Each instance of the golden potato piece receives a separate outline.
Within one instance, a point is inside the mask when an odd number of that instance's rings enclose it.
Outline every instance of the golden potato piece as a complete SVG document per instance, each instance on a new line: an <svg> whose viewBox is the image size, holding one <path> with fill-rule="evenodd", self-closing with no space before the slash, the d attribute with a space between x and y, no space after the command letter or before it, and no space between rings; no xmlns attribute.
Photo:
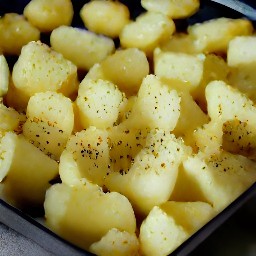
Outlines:
<svg viewBox="0 0 256 256"><path fill-rule="evenodd" d="M60 160L60 168L59 166L60 177L63 182L69 185L73 185L79 183L79 180L84 179L100 186L104 186L104 180L109 171L110 167L109 168L110 162L108 140L108 132L105 130L98 129L94 127L89 127L88 129L81 131L70 137L67 143L65 150L62 154Z"/></svg>
<svg viewBox="0 0 256 256"><path fill-rule="evenodd" d="M83 6L80 11L80 15L85 25L89 30L99 34L102 34L113 38L118 37L123 28L126 24L130 22L130 15L128 7L120 2L109 1L99 0L91 1Z"/></svg>
<svg viewBox="0 0 256 256"><path fill-rule="evenodd" d="M24 10L24 15L28 20L32 24L36 27L43 32L49 32L58 27L62 25L70 25L72 21L73 15L73 8L71 0L31 0L27 5Z"/></svg>
<svg viewBox="0 0 256 256"><path fill-rule="evenodd" d="M173 251L214 216L214 212L212 208L209 204L202 202L177 202L169 201L159 206L155 206L144 220L140 228L140 232L139 239L143 255L152 256L156 255L161 256L169 255Z"/></svg>
<svg viewBox="0 0 256 256"><path fill-rule="evenodd" d="M249 65L255 65L256 61L256 51L255 47L256 43L256 36L238 36L231 40L228 47L227 56L227 62L230 67L239 67Z"/></svg>
<svg viewBox="0 0 256 256"><path fill-rule="evenodd" d="M31 97L28 103L26 115L27 115L27 119L23 127L23 133L27 139L46 154L52 157L53 159L58 160L73 130L74 124L74 118L73 107L70 99L59 93L53 92L45 92L43 93L38 93Z"/></svg>
<svg viewBox="0 0 256 256"><path fill-rule="evenodd" d="M138 95L134 102L129 118L125 122L129 127L133 127L139 129L153 129L157 128L166 130L167 132L172 131L175 127L177 123L178 119L180 115L180 98L176 90L171 89L167 84L161 82L161 80L157 76L151 75L147 75L143 80L139 90Z"/></svg>
<svg viewBox="0 0 256 256"><path fill-rule="evenodd" d="M8 64L4 56L5 55L0 55L0 97L4 97L3 96L8 93L7 92L9 87L9 81L10 73L9 69Z"/></svg>
<svg viewBox="0 0 256 256"><path fill-rule="evenodd" d="M194 40L191 36L186 33L182 33L178 32L179 33L175 33L167 40L166 40L159 45L158 47L163 51L179 52L183 53L192 54L198 53L196 48L194 44Z"/></svg>
<svg viewBox="0 0 256 256"><path fill-rule="evenodd" d="M187 158L191 151L190 147L185 146L181 139L176 139L174 135L162 130L157 129L155 130L151 130L147 137L145 146L140 150L132 161L132 165L128 171L121 170L118 172L111 172L106 178L106 185L110 191L117 191L126 196L131 202L136 212L144 216L147 215L154 206L162 204L168 200L174 187L178 172L178 167L183 160ZM124 159L127 156L123 155Z"/></svg>
<svg viewBox="0 0 256 256"><path fill-rule="evenodd" d="M248 20L242 19L218 18L212 20L206 21L202 23L198 23L193 25L188 28L188 33L194 38L194 42L196 47L200 52L209 53L215 52L220 53L226 53L228 45L231 40L237 36L247 35L251 35L253 31L253 27L252 23Z"/></svg>
<svg viewBox="0 0 256 256"><path fill-rule="evenodd" d="M107 234L103 236L101 240L92 244L89 249L89 251L97 255L114 256L125 256L138 255L139 249L139 243L136 235L135 234L131 234L125 231L119 231L118 229L112 228L114 229L109 230Z"/></svg>
<svg viewBox="0 0 256 256"><path fill-rule="evenodd" d="M24 46L20 55L17 62L15 63L12 74L12 77L14 85L19 91L22 97L26 98L27 102L31 96L38 92L53 91L61 92L65 95L69 96L76 90L78 86L77 73L77 67L71 62L65 59L61 54L54 51L50 49L47 45L38 41L36 42L31 42Z"/></svg>
<svg viewBox="0 0 256 256"><path fill-rule="evenodd" d="M144 52L136 48L128 48L130 49L118 50L113 54L109 56L101 62L101 68L105 78L111 81L119 87L123 91L128 95L133 95L137 93L140 87L143 78L149 74L149 64L146 56Z"/></svg>
<svg viewBox="0 0 256 256"><path fill-rule="evenodd" d="M79 112L80 120L83 128L87 128L90 126L95 126L98 128L108 128L112 126L117 120L119 112L119 108L122 103L123 99L123 95L117 87L117 86L110 82L106 80L97 80L85 79L79 84L78 96L76 102Z"/></svg>
<svg viewBox="0 0 256 256"><path fill-rule="evenodd" d="M200 152L196 155L187 159L183 163L184 168L180 169L175 189L170 200L191 201L202 201L211 204L216 211L220 212L252 185L256 180L255 162L252 161L247 158L240 155L234 155L224 151L220 151L212 154L206 155Z"/></svg>
<svg viewBox="0 0 256 256"><path fill-rule="evenodd" d="M7 132L1 141L0 146L1 163L0 166L0 180L4 182L4 190L3 188L4 197L11 203L18 207L26 210L27 211L33 211L33 208L42 207L44 202L46 189L50 187L50 181L56 177L58 173L58 166L57 162L49 158L41 151L30 143L21 135L17 135L12 132Z"/></svg>
<svg viewBox="0 0 256 256"><path fill-rule="evenodd" d="M115 192L108 193L104 193L96 185L87 187L86 182L84 185L76 186L70 186L63 184L57 184L52 186L46 193L46 197L44 205L47 225L55 232L73 243L84 249L89 250L90 245L98 241L110 230L114 228L123 231L134 234L136 227L136 221L132 207L127 198L120 194Z"/></svg>
<svg viewBox="0 0 256 256"><path fill-rule="evenodd" d="M205 55L201 54L196 55L192 55L183 53L169 52L165 52L156 47L154 54L154 72L156 76L169 80L179 80L183 82L187 85L188 89L191 90L195 89L199 84L202 79L203 73L203 67L205 59Z"/></svg>
<svg viewBox="0 0 256 256"><path fill-rule="evenodd" d="M18 133L21 133L22 129L22 125L25 121L26 120L26 116L25 115L18 112L14 109L10 107L6 107L3 103L0 103L0 121L1 119L0 126L0 133L3 132L3 133L7 131L14 131Z"/></svg>
<svg viewBox="0 0 256 256"><path fill-rule="evenodd" d="M226 121L236 119L240 120L240 121L255 125L256 121L256 108L251 100L238 90L228 85L222 81L211 81L207 86L205 91L206 95L208 114L212 120L218 123L223 123Z"/></svg>
<svg viewBox="0 0 256 256"><path fill-rule="evenodd" d="M0 22L0 47L3 53L11 55L19 55L22 47L31 41L35 41L39 40L40 36L40 32L37 28L32 25L21 15L14 13L8 13L1 17Z"/></svg>
<svg viewBox="0 0 256 256"><path fill-rule="evenodd" d="M157 45L163 41L167 39L174 33L175 29L175 25L173 21L166 16L160 13L154 12L146 12L137 17L135 21L128 24L124 27L120 35L120 42L122 47L127 48L137 48L145 52L147 56L150 56Z"/></svg>
<svg viewBox="0 0 256 256"><path fill-rule="evenodd" d="M103 60L107 56L113 52L115 48L113 40L104 36L98 35L90 31L83 29L76 28L68 26L60 26L52 31L50 38L50 42L53 49L60 53L67 59L73 62L77 67L81 69L88 70L95 64Z"/></svg>
<svg viewBox="0 0 256 256"><path fill-rule="evenodd" d="M142 7L143 7L148 11L153 11L162 13L168 16L173 19L177 19L186 18L193 15L199 8L200 4L200 0L157 0L159 1L151 0L142 0L141 3Z"/></svg>

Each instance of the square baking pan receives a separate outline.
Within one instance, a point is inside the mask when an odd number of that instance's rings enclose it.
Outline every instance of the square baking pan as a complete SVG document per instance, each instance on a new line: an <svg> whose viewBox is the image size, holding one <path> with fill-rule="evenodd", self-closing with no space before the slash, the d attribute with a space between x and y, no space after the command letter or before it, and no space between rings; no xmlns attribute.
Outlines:
<svg viewBox="0 0 256 256"><path fill-rule="evenodd" d="M33 217L10 205L2 199L0 199L0 222L6 225L34 241L48 251L56 255L68 256L89 255L93 255L90 253L82 250L63 239L48 229L44 224L42 219ZM225 209L194 234L173 252L169 255L175 255L184 256L190 253L225 222L247 202L252 198L256 197L256 182L251 187ZM192 24L219 17L239 18L244 16L242 14L231 9L220 5L211 1L201 1L201 6L199 12L198 12L187 20L176 21L176 25L180 28L186 28L188 24ZM24 7L30 0L0 0L0 15L11 12L22 13ZM79 11L86 1L82 0L74 0L73 3L75 14L72 24L72 26L81 27L83 24L79 16ZM131 16L135 17L143 11L138 0L133 1L125 0L123 2L128 6L131 12ZM10 66L17 60L14 56L8 59ZM246 1L248 3L253 5L253 1Z"/></svg>

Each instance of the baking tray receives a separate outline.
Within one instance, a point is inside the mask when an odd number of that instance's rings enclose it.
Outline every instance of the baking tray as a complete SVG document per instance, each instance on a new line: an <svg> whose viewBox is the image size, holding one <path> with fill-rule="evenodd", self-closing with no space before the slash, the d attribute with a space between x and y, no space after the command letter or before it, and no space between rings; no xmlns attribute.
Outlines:
<svg viewBox="0 0 256 256"><path fill-rule="evenodd" d="M84 251L63 239L44 226L42 219L38 218L34 218L7 203L2 199L0 199L0 221L4 224L40 245L46 250L56 255L66 256L93 255L93 254ZM235 213L240 208L253 197L256 197L256 182L251 187L219 214L194 234L173 252L170 255L184 256L190 253ZM238 18L243 17L240 13L210 1L201 1L201 6L199 12L186 20L175 21L179 30L185 29L188 25L218 17L225 17ZM22 13L24 7L30 0L0 0L0 15L10 12ZM73 4L75 12L75 16L71 25L78 27L83 27L83 24L79 16L79 11L86 1L82 0L74 0ZM139 0L123 0L122 2L128 6L131 12L133 18L143 11ZM16 57L8 57L8 61L11 67L16 60ZM243 1L250 4L254 7L256 6L255 1L247 1ZM47 41L47 34L43 40Z"/></svg>

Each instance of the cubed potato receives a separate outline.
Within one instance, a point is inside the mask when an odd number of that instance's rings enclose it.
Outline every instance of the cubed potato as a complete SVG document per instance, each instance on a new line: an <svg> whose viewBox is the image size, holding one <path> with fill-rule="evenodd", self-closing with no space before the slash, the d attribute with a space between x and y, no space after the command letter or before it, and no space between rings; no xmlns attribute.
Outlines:
<svg viewBox="0 0 256 256"><path fill-rule="evenodd" d="M169 52L165 52L156 47L154 54L154 72L156 76L169 80L176 80L174 79L180 80L186 83L189 90L191 90L196 88L199 84L202 79L203 73L203 67L205 59L205 55L201 54L197 55L193 55L182 53Z"/></svg>
<svg viewBox="0 0 256 256"><path fill-rule="evenodd" d="M200 1L198 0L162 0L158 1L152 0L142 0L141 3L142 7L144 7L147 11L151 11L163 13L171 18L176 19L186 18L191 16L198 10L200 5Z"/></svg>
<svg viewBox="0 0 256 256"><path fill-rule="evenodd" d="M124 101L120 109L120 111L118 121L121 123L128 119L131 113L132 109L133 108L135 103L137 100L137 96L131 96L127 99L124 98Z"/></svg>
<svg viewBox="0 0 256 256"><path fill-rule="evenodd" d="M50 38L50 42L53 49L58 52L62 54L65 58L73 62L79 69L89 70L95 63L99 63L101 61L107 56L113 52L115 48L113 40L107 37L93 33L84 29L76 28L69 26L60 26L52 31Z"/></svg>
<svg viewBox="0 0 256 256"><path fill-rule="evenodd" d="M10 73L9 69L8 64L4 56L5 55L0 55L0 87L0 97L2 97L7 94L7 93L9 86L9 81Z"/></svg>
<svg viewBox="0 0 256 256"><path fill-rule="evenodd" d="M90 246L89 251L97 255L106 256L125 256L138 255L139 251L139 244L137 236L135 234L131 234L125 231L119 231L119 230L114 228L114 229L109 230L106 235L104 235L100 241L94 243Z"/></svg>
<svg viewBox="0 0 256 256"><path fill-rule="evenodd" d="M256 51L255 47L256 43L256 36L238 36L231 40L228 46L227 57L227 62L230 67L239 67L245 65L255 65L256 61Z"/></svg>
<svg viewBox="0 0 256 256"><path fill-rule="evenodd" d="M243 93L254 102L256 101L256 89L255 87L256 81L255 64L248 64L244 65L240 65L239 67L231 67L230 70L228 77L228 82L231 86L236 88Z"/></svg>
<svg viewBox="0 0 256 256"><path fill-rule="evenodd" d="M165 15L158 12L146 12L137 17L135 21L128 24L124 27L120 35L120 42L122 47L127 48L137 48L145 52L147 56L151 56L154 49L162 42L167 39L173 34L175 30L175 26L174 22Z"/></svg>
<svg viewBox="0 0 256 256"><path fill-rule="evenodd" d="M227 64L225 60L220 56L218 56L214 54L207 54L206 53L205 58L203 65L203 73L202 78L199 85L191 91L191 93L193 97L202 109L206 112L207 110L207 105L205 95L205 89L209 82L216 80L221 80L226 82L228 81L228 77L230 73L230 69Z"/></svg>
<svg viewBox="0 0 256 256"><path fill-rule="evenodd" d="M200 52L209 53L215 52L220 53L226 53L228 45L231 40L237 36L251 35L253 31L253 26L251 21L244 19L235 19L225 18L221 17L200 23L197 23L188 27L188 33L194 38L195 42L195 46Z"/></svg>
<svg viewBox="0 0 256 256"><path fill-rule="evenodd" d="M256 124L256 108L254 105L254 103L238 90L228 85L222 81L213 81L208 84L205 92L206 96L208 113L211 119L217 122L224 122L230 120L237 119L244 122L251 124Z"/></svg>
<svg viewBox="0 0 256 256"><path fill-rule="evenodd" d="M4 101L7 106L11 107L20 112L21 112L25 113L26 111L28 100L28 96L22 92L22 90L14 86L12 79L13 78L10 78L9 85L7 93L4 97Z"/></svg>
<svg viewBox="0 0 256 256"><path fill-rule="evenodd" d="M77 88L78 84L77 75L77 67L72 63L64 58L61 54L54 51L50 49L47 45L38 41L36 42L31 42L24 46L20 55L17 62L15 63L12 74L12 77L14 85L20 92L22 96L26 98L27 102L31 96L38 92L53 91L60 92L67 96L71 95Z"/></svg>
<svg viewBox="0 0 256 256"><path fill-rule="evenodd" d="M32 25L21 15L14 13L8 13L1 17L0 22L0 47L3 53L10 55L19 55L22 47L31 41L35 41L39 40L40 36L40 31Z"/></svg>
<svg viewBox="0 0 256 256"><path fill-rule="evenodd" d="M83 128L87 128L90 126L95 126L98 128L107 128L112 126L117 120L119 112L119 108L122 103L123 99L123 95L116 85L106 80L97 79L99 80L84 79L79 85L78 96L76 101L79 111L80 120Z"/></svg>
<svg viewBox="0 0 256 256"><path fill-rule="evenodd" d="M137 98L134 103L129 117L126 121L128 126L133 127L140 129L154 129L156 128L163 129L167 131L172 131L175 127L177 123L178 119L180 115L180 98L177 91L172 89L167 85L161 82L161 81L157 76L153 75L147 75L143 80L139 90Z"/></svg>
<svg viewBox="0 0 256 256"><path fill-rule="evenodd" d="M247 123L248 122L242 122L238 120L229 120L231 121L227 121L223 124L222 131L223 129L222 144L223 149L234 154L239 154L245 156L250 159L255 160L256 160L256 133L255 126Z"/></svg>
<svg viewBox="0 0 256 256"><path fill-rule="evenodd" d="M101 67L103 72L106 79L111 81L119 87L123 91L128 95L133 95L137 93L140 87L143 78L149 74L149 64L146 56L144 52L136 48L128 48L130 49L117 50L114 54L109 56L101 62Z"/></svg>
<svg viewBox="0 0 256 256"><path fill-rule="evenodd" d="M2 103L0 103L0 121L1 119L0 126L0 132L14 131L17 133L21 133L22 131L22 126L26 119L26 117L25 115L18 112L12 108L8 107L7 107Z"/></svg>
<svg viewBox="0 0 256 256"><path fill-rule="evenodd" d="M168 40L166 40L159 45L159 47L162 51L179 52L189 54L193 54L197 53L197 49L196 49L194 44L194 40L191 36L186 33L176 32L178 33L174 33Z"/></svg>
<svg viewBox="0 0 256 256"><path fill-rule="evenodd" d="M131 128L127 127L123 122L119 125L114 127L109 130L109 142L108 140L109 147L110 169L108 170L108 174L113 171L113 172L117 172L121 174L129 172L129 171L133 164L134 160L136 156L143 148L145 146L146 140L149 130L145 129L141 129Z"/></svg>
<svg viewBox="0 0 256 256"><path fill-rule="evenodd" d="M142 254L148 256L161 256L168 255L172 252L195 232L199 229L215 215L214 211L209 204L202 202L177 202L169 201L159 206L155 206L143 222L140 228L140 233L139 238Z"/></svg>
<svg viewBox="0 0 256 256"><path fill-rule="evenodd" d="M176 139L174 135L164 131L156 129L151 131L147 136L145 145L137 154L133 160L130 169L126 172L122 171L111 172L106 178L106 185L110 191L117 191L124 195L131 201L135 211L140 214L147 215L154 206L162 204L168 200L175 184L179 166L182 161L187 158L191 151L191 147L186 147L181 139Z"/></svg>
<svg viewBox="0 0 256 256"><path fill-rule="evenodd" d="M90 127L87 129L82 131L75 134L70 137L65 150L62 154L60 160L60 177L63 182L69 185L73 185L80 182L78 181L84 178L93 183L103 186L105 178L109 171L110 166L110 162L108 140L108 132L105 130L101 130L94 127Z"/></svg>
<svg viewBox="0 0 256 256"><path fill-rule="evenodd" d="M99 63L95 63L88 71L85 76L84 79L99 80L97 79L107 80L107 79L104 72L103 73L102 65Z"/></svg>
<svg viewBox="0 0 256 256"><path fill-rule="evenodd" d="M180 110L180 116L178 120L177 124L173 131L176 136L183 136L186 142L186 137L190 138L195 130L205 124L209 122L209 117L204 113L194 100L191 95L187 92L180 92L179 95L181 97ZM190 114L193 113L193 115Z"/></svg>
<svg viewBox="0 0 256 256"><path fill-rule="evenodd" d="M210 122L205 124L197 129L195 131L191 140L195 147L206 154L212 154L217 152L221 149L222 145L222 135L223 137L222 122L211 121Z"/></svg>
<svg viewBox="0 0 256 256"><path fill-rule="evenodd" d="M255 87L256 79L255 69L256 59L256 53L255 49L256 41L256 36L241 36L237 37L230 41L227 54L227 64L231 67L231 71L229 75L229 83L233 86L237 88L244 93L251 99L254 101L256 100L256 91Z"/></svg>
<svg viewBox="0 0 256 256"><path fill-rule="evenodd" d="M63 184L55 184L46 193L46 197L44 205L46 220L46 224L55 232L64 238L82 248L88 250L90 245L98 241L110 230L114 228L121 231L125 231L131 234L134 234L136 227L136 221L133 209L130 203L126 197L116 192L107 193L103 193L96 185L87 187L86 184L79 186L70 186Z"/></svg>
<svg viewBox="0 0 256 256"><path fill-rule="evenodd" d="M59 93L53 92L38 93L31 97L28 104L26 115L27 115L27 120L23 127L23 133L28 140L40 149L46 154L50 156L54 159L58 160L73 130L74 124L74 116L72 103L70 99Z"/></svg>
<svg viewBox="0 0 256 256"><path fill-rule="evenodd" d="M210 155L206 155L200 152L196 155L187 159L183 163L183 167L180 171L178 176L177 183L172 196L171 195L171 200L190 201L202 201L211 204L217 212L220 212L252 185L256 180L255 162L250 160L247 158L240 155L234 155L224 151L220 151Z"/></svg>
<svg viewBox="0 0 256 256"><path fill-rule="evenodd" d="M128 7L120 2L105 1L99 0L91 1L84 5L80 11L80 15L85 25L89 30L99 34L102 34L113 38L118 37L123 28L126 24L130 22L130 15Z"/></svg>
<svg viewBox="0 0 256 256"><path fill-rule="evenodd" d="M62 25L70 25L72 21L73 15L73 6L71 0L31 0L27 5L24 10L24 15L28 20L32 24L36 27L43 32L49 32L58 27Z"/></svg>
<svg viewBox="0 0 256 256"><path fill-rule="evenodd" d="M30 143L21 135L17 135L12 132L7 132L1 141L0 146L1 163L0 164L0 181L3 181L4 185L3 192L5 198L12 204L19 208L30 211L38 207L42 207L45 197L45 192L50 186L49 182L58 176L58 166L57 162L51 159L41 151Z"/></svg>

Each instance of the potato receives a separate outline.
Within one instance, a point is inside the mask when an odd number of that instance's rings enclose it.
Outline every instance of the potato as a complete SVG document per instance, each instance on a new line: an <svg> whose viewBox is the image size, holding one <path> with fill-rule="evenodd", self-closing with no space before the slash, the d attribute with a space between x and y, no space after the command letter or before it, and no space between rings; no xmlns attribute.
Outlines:
<svg viewBox="0 0 256 256"><path fill-rule="evenodd" d="M68 26L60 26L52 31L50 38L50 43L53 49L58 52L62 54L67 59L71 61L80 69L89 70L94 64L99 62L114 51L114 43L112 39L102 36L96 34L92 32L82 29L72 27Z"/></svg>
<svg viewBox="0 0 256 256"><path fill-rule="evenodd" d="M254 65L256 62L256 51L254 45L255 47L256 41L256 36L238 36L231 40L228 46L227 57L227 62L230 67L240 67L244 65Z"/></svg>
<svg viewBox="0 0 256 256"><path fill-rule="evenodd" d="M21 135L17 135L12 132L7 132L1 141L0 146L1 163L0 166L0 179L4 184L3 193L5 198L12 204L19 208L30 212L38 207L42 207L44 201L46 189L50 187L50 181L56 177L58 173L58 166L57 162L51 159L30 143Z"/></svg>
<svg viewBox="0 0 256 256"><path fill-rule="evenodd" d="M0 47L3 53L10 55L19 55L22 47L31 41L35 41L39 40L40 36L40 31L32 25L21 15L14 13L6 13L5 15L1 17L0 22Z"/></svg>
<svg viewBox="0 0 256 256"><path fill-rule="evenodd" d="M256 160L256 135L255 126L235 119L235 120L226 121L223 125L223 129L222 144L223 149L234 154L239 154L245 156L250 159L255 160Z"/></svg>
<svg viewBox="0 0 256 256"><path fill-rule="evenodd" d="M102 65L99 63L95 63L88 71L83 79L99 80L97 79L107 80L105 76L105 73L103 72Z"/></svg>
<svg viewBox="0 0 256 256"><path fill-rule="evenodd" d="M156 76L152 75L147 75L143 80L139 90L137 98L135 101L129 117L126 121L126 124L130 127L141 129L153 129L157 128L166 130L167 132L172 131L175 127L177 123L178 119L180 115L180 98L178 95L177 91L170 88L166 84L162 83L160 79Z"/></svg>
<svg viewBox="0 0 256 256"><path fill-rule="evenodd" d="M15 87L13 83L12 78L10 78L9 83L9 85L7 93L4 97L4 101L7 106L11 107L20 112L24 112L25 113L28 101L28 99L27 95L22 92L22 90Z"/></svg>
<svg viewBox="0 0 256 256"><path fill-rule="evenodd" d="M122 103L123 99L123 95L117 87L117 86L110 82L106 80L97 80L85 79L79 84L78 96L76 101L79 111L80 120L83 128L87 128L90 126L95 126L98 128L107 128L112 126L117 120L119 112L119 108Z"/></svg>
<svg viewBox="0 0 256 256"><path fill-rule="evenodd" d="M70 25L72 21L73 15L73 8L71 0L31 0L27 5L24 10L24 15L28 20L32 24L36 27L43 32L49 32L58 27L62 25Z"/></svg>
<svg viewBox="0 0 256 256"><path fill-rule="evenodd" d="M8 64L4 56L5 55L0 55L0 78L1 76L0 83L0 97L2 97L7 94L7 93L9 86L9 79L10 73L9 69Z"/></svg>
<svg viewBox="0 0 256 256"><path fill-rule="evenodd" d="M188 92L183 91L179 93L180 98L181 96L180 111L180 116L177 123L176 127L174 129L173 133L177 136L182 136L185 140L190 138L195 130L203 125L209 121L209 118L201 109L196 103ZM190 114L193 113L193 115Z"/></svg>
<svg viewBox="0 0 256 256"><path fill-rule="evenodd" d="M211 204L217 212L220 212L232 202L254 183L256 179L255 163L247 158L240 155L234 155L224 151L220 151L210 155L206 155L200 152L196 155L187 159L183 163L184 168L180 170L177 181L171 200L190 201L202 201Z"/></svg>
<svg viewBox="0 0 256 256"><path fill-rule="evenodd" d="M203 73L202 78L199 85L191 91L191 93L193 97L202 109L206 112L207 112L207 105L205 95L205 89L209 82L216 80L221 80L225 82L228 82L228 78L230 71L230 69L227 64L225 60L220 56L218 56L214 54L207 54L206 53L205 58L203 65Z"/></svg>
<svg viewBox="0 0 256 256"><path fill-rule="evenodd" d="M73 185L78 183L83 177L87 180L100 186L104 186L104 180L109 171L110 165L110 161L108 141L108 132L105 130L101 130L94 127L90 127L87 129L79 132L74 135L70 136L69 140L66 146L65 152L62 153L60 160L60 167L59 169L61 181L69 185Z"/></svg>
<svg viewBox="0 0 256 256"><path fill-rule="evenodd" d="M15 131L16 133L20 133L22 130L22 126L26 119L26 116L23 114L21 114L12 108L8 107L7 107L2 103L0 103L0 121L1 119L0 126L0 133L3 132L3 133L9 131Z"/></svg>
<svg viewBox="0 0 256 256"><path fill-rule="evenodd" d="M207 107L210 118L215 121L224 123L226 121L236 119L251 124L255 124L256 120L256 108L251 100L250 100L243 94L236 89L228 85L222 81L213 81L208 84L205 92L208 105Z"/></svg>
<svg viewBox="0 0 256 256"><path fill-rule="evenodd" d="M141 3L142 7L143 7L148 11L153 11L162 13L170 17L170 18L177 19L186 18L193 15L199 8L200 4L200 0L163 0L158 1L150 0L142 0Z"/></svg>
<svg viewBox="0 0 256 256"><path fill-rule="evenodd" d="M141 225L139 238L141 247L141 251L144 256L157 255L161 256L168 255L173 251L214 216L214 212L212 208L209 204L201 202L175 202L169 201L160 206L155 206L148 215Z"/></svg>
<svg viewBox="0 0 256 256"><path fill-rule="evenodd" d="M135 103L137 100L137 96L131 96L127 99L124 98L124 101L120 109L120 111L118 121L121 123L128 119L132 111L132 107L133 108Z"/></svg>
<svg viewBox="0 0 256 256"><path fill-rule="evenodd" d="M210 122L205 124L201 127L197 129L196 130L193 135L193 139L192 137L191 142L192 144L194 141L194 146L198 149L203 152L207 155L215 153L219 151L222 147L222 137L223 135L222 124L221 122L210 121Z"/></svg>
<svg viewBox="0 0 256 256"><path fill-rule="evenodd" d="M251 35L253 31L253 27L252 23L248 20L242 19L235 19L225 18L221 17L223 18L218 18L207 21L200 23L195 24L188 27L188 33L194 38L196 47L200 52L209 53L215 52L216 53L226 53L228 45L231 40L237 36Z"/></svg>
<svg viewBox="0 0 256 256"><path fill-rule="evenodd" d="M91 1L83 6L80 11L80 15L85 25L89 30L99 34L102 34L113 38L118 37L123 28L126 24L130 22L130 15L128 7L120 2L105 1L99 0Z"/></svg>
<svg viewBox="0 0 256 256"><path fill-rule="evenodd" d="M229 75L229 83L233 86L237 88L242 92L246 94L248 97L254 101L256 100L256 89L255 91L256 76L254 67L256 62L256 51L254 50L254 46L256 42L256 36L241 36L237 37L230 41L227 54L227 64L231 67L231 71Z"/></svg>
<svg viewBox="0 0 256 256"><path fill-rule="evenodd" d="M115 192L107 193L103 193L96 185L87 187L86 182L84 185L76 186L70 186L63 184L57 184L52 186L46 193L46 197L44 205L47 225L55 232L83 249L88 250L90 245L98 241L110 230L114 228L121 231L125 231L131 234L134 234L136 227L136 221L132 207L127 198L120 194Z"/></svg>
<svg viewBox="0 0 256 256"><path fill-rule="evenodd" d="M160 13L156 12L146 12L137 17L135 21L128 24L124 27L119 37L120 39L121 46L125 48L137 48L145 52L147 56L151 56L154 49L159 44L170 37L174 33L175 29L175 25L173 21L166 16Z"/></svg>
<svg viewBox="0 0 256 256"><path fill-rule="evenodd" d="M23 133L27 139L41 150L46 154L50 156L54 159L58 160L73 130L74 124L74 118L73 107L70 99L66 97L59 93L53 92L38 93L31 97L28 103L26 115L27 115L27 120L23 127Z"/></svg>
<svg viewBox="0 0 256 256"><path fill-rule="evenodd" d="M13 68L12 77L14 85L21 93L22 97L26 98L27 102L31 96L38 92L53 91L60 92L67 96L71 95L76 90L78 85L77 74L77 68L74 64L67 60L63 58L61 54L56 52L52 50L46 45L38 41L36 42L31 42L24 46L22 50L21 54L18 59Z"/></svg>
<svg viewBox="0 0 256 256"><path fill-rule="evenodd" d="M134 255L132 256L138 255L139 247L139 243L136 235L135 234L131 234L125 231L119 231L118 229L112 228L114 229L109 230L105 236L103 236L101 240L92 244L89 249L89 251L97 255L108 256L129 256Z"/></svg>
<svg viewBox="0 0 256 256"><path fill-rule="evenodd" d="M197 53L197 49L195 48L194 41L192 37L186 33L182 33L176 32L178 33L175 33L167 40L163 42L159 45L159 47L162 51L178 52L189 54L195 54Z"/></svg>
<svg viewBox="0 0 256 256"><path fill-rule="evenodd" d="M196 88L199 84L202 78L203 74L203 68L205 57L203 54L196 55L184 54L186 53L164 52L157 47L154 52L154 72L156 76L169 80L176 80L174 79L180 80L186 83L187 87L191 90Z"/></svg>
<svg viewBox="0 0 256 256"><path fill-rule="evenodd" d="M111 172L106 178L106 185L109 190L119 192L125 195L131 202L136 212L146 216L154 206L162 204L168 200L175 184L179 165L191 153L191 149L185 146L181 139L176 139L174 135L162 130L157 129L150 131L147 137L145 146L139 151L133 160L129 171Z"/></svg>
<svg viewBox="0 0 256 256"><path fill-rule="evenodd" d="M109 130L109 135L108 139L109 149L110 167L107 174L109 175L112 172L117 172L121 174L128 173L134 162L136 155L142 150L145 145L146 141L149 131L148 129L137 129L133 127L132 128L128 127L123 123L110 129Z"/></svg>
<svg viewBox="0 0 256 256"><path fill-rule="evenodd" d="M109 56L101 62L101 67L105 78L111 81L119 87L121 91L124 91L128 95L133 95L137 93L140 87L142 81L145 76L149 74L149 64L146 56L144 52L135 48L128 48L130 49L117 50L114 54Z"/></svg>

